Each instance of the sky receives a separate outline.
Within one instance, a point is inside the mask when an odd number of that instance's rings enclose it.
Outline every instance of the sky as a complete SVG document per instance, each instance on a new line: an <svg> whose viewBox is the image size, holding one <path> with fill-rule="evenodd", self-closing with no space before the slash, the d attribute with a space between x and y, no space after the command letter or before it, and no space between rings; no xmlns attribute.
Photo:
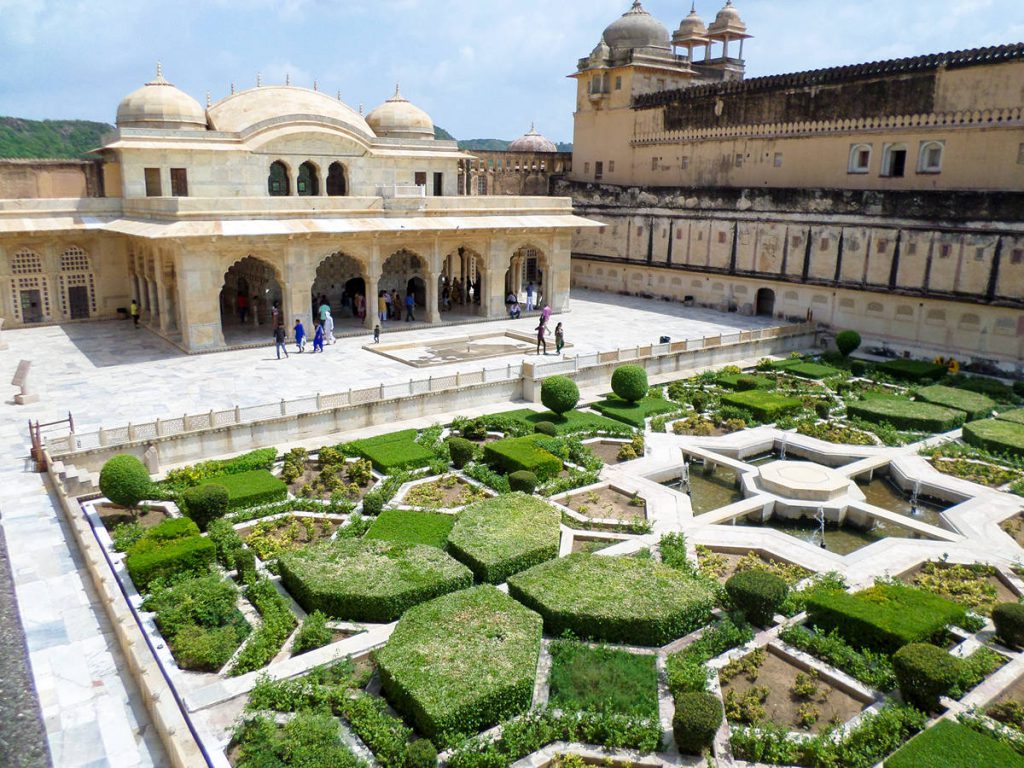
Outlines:
<svg viewBox="0 0 1024 768"><path fill-rule="evenodd" d="M604 28L632 5L628 0L217 0L0 0L0 115L39 119L83 119L113 122L119 100L151 78L160 60L166 78L204 104L207 91L215 101L229 94L232 81L240 89L253 87L260 72L263 83L314 86L368 111L389 97L399 81L403 94L457 138L514 138L528 130L531 122L553 141L571 141L576 83L566 78L597 43ZM749 77L1021 41L1024 37L1024 0L734 0L754 37L744 47ZM644 7L672 30L689 11L690 0L645 0ZM697 0L697 11L710 23L725 0Z"/></svg>

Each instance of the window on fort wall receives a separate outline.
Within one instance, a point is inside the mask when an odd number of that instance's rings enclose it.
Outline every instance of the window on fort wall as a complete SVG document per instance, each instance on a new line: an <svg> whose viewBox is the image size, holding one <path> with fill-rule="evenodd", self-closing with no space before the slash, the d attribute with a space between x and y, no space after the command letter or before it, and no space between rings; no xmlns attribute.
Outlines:
<svg viewBox="0 0 1024 768"><path fill-rule="evenodd" d="M594 176L595 180L601 180L603 177L604 165L603 161L595 161L595 172Z"/></svg>
<svg viewBox="0 0 1024 768"><path fill-rule="evenodd" d="M621 90L622 86L622 78L621 76L617 76L615 80L615 90Z"/></svg>
<svg viewBox="0 0 1024 768"><path fill-rule="evenodd" d="M937 173L941 172L944 146L943 142L922 142L919 153L918 170L919 173Z"/></svg>
<svg viewBox="0 0 1024 768"><path fill-rule="evenodd" d="M613 160L614 161L609 161L608 168L609 173L613 173L615 170L615 161ZM543 168L543 163L542 165L542 170Z"/></svg>
<svg viewBox="0 0 1024 768"><path fill-rule="evenodd" d="M775 153L774 158L774 167L779 168L783 167L783 153Z"/></svg>
<svg viewBox="0 0 1024 768"><path fill-rule="evenodd" d="M159 168L144 168L145 192L147 197L157 197L162 196L161 174Z"/></svg>
<svg viewBox="0 0 1024 768"><path fill-rule="evenodd" d="M170 170L171 190L172 197L188 197L187 169L181 168L173 168Z"/></svg>
<svg viewBox="0 0 1024 768"><path fill-rule="evenodd" d="M851 146L849 161L848 172L852 174L865 174L869 172L871 160L871 145L859 144Z"/></svg>
<svg viewBox="0 0 1024 768"><path fill-rule="evenodd" d="M584 166L584 175L589 175L590 171L590 163L585 161Z"/></svg>
<svg viewBox="0 0 1024 768"><path fill-rule="evenodd" d="M741 154L735 154L735 168L742 168L744 163L744 156Z"/></svg>
<svg viewBox="0 0 1024 768"><path fill-rule="evenodd" d="M906 172L907 158L907 149L905 145L889 145L884 148L883 161L882 176L893 178L903 178Z"/></svg>
<svg viewBox="0 0 1024 768"><path fill-rule="evenodd" d="M1024 249L1013 249L1011 257L1011 264L1016 265L1021 265L1024 261Z"/></svg>
<svg viewBox="0 0 1024 768"><path fill-rule="evenodd" d="M690 160L689 156L682 156L680 162L682 170L686 170L689 168Z"/></svg>
<svg viewBox="0 0 1024 768"><path fill-rule="evenodd" d="M477 190L479 195L483 196L487 196L487 179L484 175L477 178Z"/></svg>

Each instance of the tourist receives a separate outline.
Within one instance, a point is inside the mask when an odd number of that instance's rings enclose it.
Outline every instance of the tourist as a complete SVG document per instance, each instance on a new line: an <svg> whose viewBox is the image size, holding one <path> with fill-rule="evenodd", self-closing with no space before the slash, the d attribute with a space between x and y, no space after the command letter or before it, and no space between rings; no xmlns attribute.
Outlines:
<svg viewBox="0 0 1024 768"><path fill-rule="evenodd" d="M534 310L534 286L531 280L528 284L526 291L527 298L526 305L526 311L530 312Z"/></svg>
<svg viewBox="0 0 1024 768"><path fill-rule="evenodd" d="M379 321L383 325L388 314L387 302L385 298L387 291L380 291L377 300L378 304L377 308Z"/></svg>
<svg viewBox="0 0 1024 768"><path fill-rule="evenodd" d="M275 300L272 305L272 324L273 328L283 327L283 322L279 302Z"/></svg>
<svg viewBox="0 0 1024 768"><path fill-rule="evenodd" d="M319 317L321 326L325 324L326 318L330 313L330 305L326 296L327 295L323 295L320 300L319 313Z"/></svg>
<svg viewBox="0 0 1024 768"><path fill-rule="evenodd" d="M273 334L276 346L277 358L279 361L282 350L287 358L289 355L286 348L286 336L283 326L276 325L273 330Z"/></svg>
<svg viewBox="0 0 1024 768"><path fill-rule="evenodd" d="M140 310L138 300L133 298L131 302L129 311L136 330L139 326Z"/></svg>
<svg viewBox="0 0 1024 768"><path fill-rule="evenodd" d="M450 294L450 289L447 282L442 290L441 300L442 298L441 309L443 311L447 311L451 309Z"/></svg>
<svg viewBox="0 0 1024 768"><path fill-rule="evenodd" d="M516 320L520 318L521 314L521 307L515 294L510 292L506 298L506 303L509 315L510 318Z"/></svg>
<svg viewBox="0 0 1024 768"><path fill-rule="evenodd" d="M334 326L335 328L333 317L330 311L328 311L324 321L324 327L326 339L328 344L333 345L336 340L334 334Z"/></svg>
<svg viewBox="0 0 1024 768"><path fill-rule="evenodd" d="M373 343L378 344L380 340L381 329L380 325L376 325L374 329L373 338L374 339Z"/></svg>
<svg viewBox="0 0 1024 768"><path fill-rule="evenodd" d="M366 316L365 300L362 294L357 293L354 300L355 314L358 319L363 320Z"/></svg>
<svg viewBox="0 0 1024 768"><path fill-rule="evenodd" d="M473 285L474 303L480 306L481 300L481 277L478 275Z"/></svg>
<svg viewBox="0 0 1024 768"><path fill-rule="evenodd" d="M564 334L563 325L560 321L556 326L554 336L555 334L556 350L556 355L560 354L564 346Z"/></svg>
<svg viewBox="0 0 1024 768"><path fill-rule="evenodd" d="M239 293L237 299L238 311L241 325L244 325L247 319L249 309L248 296L244 293Z"/></svg>
<svg viewBox="0 0 1024 768"><path fill-rule="evenodd" d="M319 323L315 323L315 331L313 343L313 351L314 355L318 351L322 353L324 352L324 330L323 325Z"/></svg>
<svg viewBox="0 0 1024 768"><path fill-rule="evenodd" d="M415 319L413 313L415 305L415 300L412 292L408 292L405 300L406 314L406 322L414 321Z"/></svg>
<svg viewBox="0 0 1024 768"><path fill-rule="evenodd" d="M296 319L294 328L295 342L299 353L303 353L305 348L306 340L306 336L304 327L300 319Z"/></svg>
<svg viewBox="0 0 1024 768"><path fill-rule="evenodd" d="M394 310L392 304L392 297L390 292L385 289L382 293L385 305L385 313L388 320L392 319Z"/></svg>
<svg viewBox="0 0 1024 768"><path fill-rule="evenodd" d="M391 294L392 300L392 319L399 320L401 316L401 303L399 294L397 289L393 289Z"/></svg>
<svg viewBox="0 0 1024 768"><path fill-rule="evenodd" d="M542 317L545 324L548 325L552 312L550 307L546 302L542 312Z"/></svg>
<svg viewBox="0 0 1024 768"><path fill-rule="evenodd" d="M543 355L547 355L545 334L549 332L543 319L541 319L536 329L537 333L537 355L541 355L541 350L543 347Z"/></svg>

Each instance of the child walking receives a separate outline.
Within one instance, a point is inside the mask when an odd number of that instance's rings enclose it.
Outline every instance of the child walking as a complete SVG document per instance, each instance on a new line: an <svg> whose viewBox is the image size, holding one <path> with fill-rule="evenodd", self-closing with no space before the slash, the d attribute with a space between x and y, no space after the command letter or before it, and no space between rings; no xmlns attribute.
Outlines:
<svg viewBox="0 0 1024 768"><path fill-rule="evenodd" d="M376 325L374 329L373 338L373 343L378 344L380 340L380 325Z"/></svg>
<svg viewBox="0 0 1024 768"><path fill-rule="evenodd" d="M303 353L305 349L306 339L305 329L300 319L297 319L294 327L295 340L298 352Z"/></svg>
<svg viewBox="0 0 1024 768"><path fill-rule="evenodd" d="M313 353L319 352L323 353L324 349L324 330L322 325L316 322L315 327L315 332L313 344Z"/></svg>
<svg viewBox="0 0 1024 768"><path fill-rule="evenodd" d="M555 331L556 355L561 353L564 346L564 334L562 322L558 322L556 326Z"/></svg>

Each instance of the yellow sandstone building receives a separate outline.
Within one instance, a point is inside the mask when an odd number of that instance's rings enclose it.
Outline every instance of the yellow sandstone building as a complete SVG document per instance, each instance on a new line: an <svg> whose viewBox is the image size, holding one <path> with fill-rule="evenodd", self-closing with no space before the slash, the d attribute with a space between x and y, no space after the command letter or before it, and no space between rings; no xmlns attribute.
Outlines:
<svg viewBox="0 0 1024 768"><path fill-rule="evenodd" d="M469 158L451 141L436 141L433 121L398 92L366 116L323 92L290 86L261 86L233 94L205 108L158 73L156 78L125 98L117 109L117 132L97 151L102 163L5 163L0 166L0 314L7 327L118 316L137 298L145 325L191 352L268 339L275 304L287 328L298 318L310 322L315 301L325 295L334 309L338 330L376 324L378 294L385 290L403 303L409 292L415 297L417 321L441 322L444 294L452 300L452 318L503 317L507 293L522 295L531 281L540 300L557 312L568 309L571 233L588 224L572 215L571 200L542 196L468 197L460 193L460 170Z"/></svg>

